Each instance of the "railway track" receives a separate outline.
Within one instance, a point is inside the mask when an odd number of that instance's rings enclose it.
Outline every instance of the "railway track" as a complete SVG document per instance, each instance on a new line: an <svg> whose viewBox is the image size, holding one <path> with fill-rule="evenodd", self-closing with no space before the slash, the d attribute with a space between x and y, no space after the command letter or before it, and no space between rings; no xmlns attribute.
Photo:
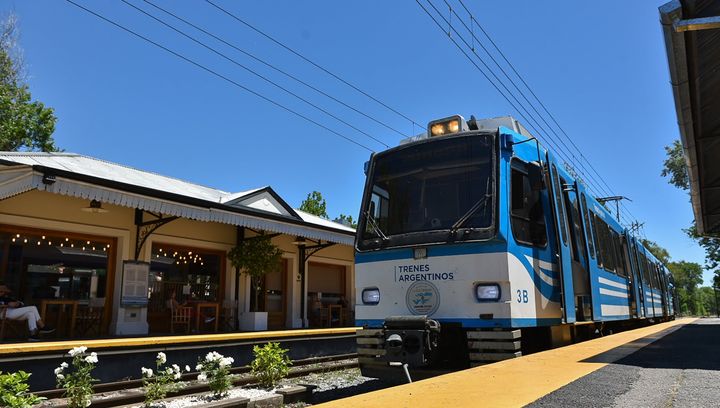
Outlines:
<svg viewBox="0 0 720 408"><path fill-rule="evenodd" d="M129 379L128 380L98 384L93 387L94 391L92 406L99 408L107 408L116 407L143 402L145 397L142 387L142 379ZM307 376L311 374L342 370L358 367L357 355L353 353L294 360L287 378L294 378ZM197 373L188 373L183 375L182 380L189 384L177 392L169 394L168 397L173 397L200 393L209 391L207 384L196 382ZM64 408L68 406L62 398L63 390L59 389L36 392L37 395L48 399L38 407ZM250 372L250 366L233 367L230 372L235 375L233 382L234 386L244 386L256 384L256 379Z"/></svg>

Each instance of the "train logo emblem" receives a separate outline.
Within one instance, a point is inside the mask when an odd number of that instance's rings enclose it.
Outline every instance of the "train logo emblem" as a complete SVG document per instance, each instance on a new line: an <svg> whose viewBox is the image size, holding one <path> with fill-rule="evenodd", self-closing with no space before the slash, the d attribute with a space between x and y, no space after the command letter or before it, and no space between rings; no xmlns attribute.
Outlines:
<svg viewBox="0 0 720 408"><path fill-rule="evenodd" d="M440 297L438 289L431 283L426 281L419 281L412 284L408 289L406 295L406 303L409 310L416 315L433 315L437 310L440 303Z"/></svg>

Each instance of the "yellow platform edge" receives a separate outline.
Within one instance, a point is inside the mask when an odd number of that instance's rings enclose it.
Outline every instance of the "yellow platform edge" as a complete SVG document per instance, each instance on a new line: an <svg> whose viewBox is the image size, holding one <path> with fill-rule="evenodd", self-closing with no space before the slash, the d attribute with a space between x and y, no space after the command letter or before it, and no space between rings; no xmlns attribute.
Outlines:
<svg viewBox="0 0 720 408"><path fill-rule="evenodd" d="M339 407L348 408L391 407L395 408L410 407L519 407L524 406L572 382L624 357L667 334L662 331L683 326L696 320L687 318L671 321L603 337L563 347L444 375L412 383L337 400L319 405L325 408Z"/></svg>
<svg viewBox="0 0 720 408"><path fill-rule="evenodd" d="M290 330L232 333L210 334L180 335L148 337L127 337L106 339L86 340L82 339L28 343L18 343L0 344L0 356L18 356L19 354L60 352L64 353L74 347L85 346L92 349L125 348L204 343L239 341L246 341L295 337L345 335L355 334L360 327L343 327L341 328L313 329L296 329Z"/></svg>

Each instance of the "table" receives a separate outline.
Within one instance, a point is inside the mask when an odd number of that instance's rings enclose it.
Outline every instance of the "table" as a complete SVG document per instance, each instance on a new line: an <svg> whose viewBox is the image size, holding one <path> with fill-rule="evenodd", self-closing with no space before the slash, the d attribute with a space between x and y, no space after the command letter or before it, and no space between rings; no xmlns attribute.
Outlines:
<svg viewBox="0 0 720 408"><path fill-rule="evenodd" d="M215 318L214 323L214 331L218 332L219 323L220 315L220 304L216 302L196 302L195 305L196 328L196 332L200 332L200 322L203 317L200 313L202 309L213 309Z"/></svg>
<svg viewBox="0 0 720 408"><path fill-rule="evenodd" d="M72 306L71 320L69 337L74 337L75 327L78 307L79 301L75 300L61 299L46 299L41 301L41 308L40 312L41 318L46 324L46 314L48 305L59 305L63 307L63 309L66 304Z"/></svg>

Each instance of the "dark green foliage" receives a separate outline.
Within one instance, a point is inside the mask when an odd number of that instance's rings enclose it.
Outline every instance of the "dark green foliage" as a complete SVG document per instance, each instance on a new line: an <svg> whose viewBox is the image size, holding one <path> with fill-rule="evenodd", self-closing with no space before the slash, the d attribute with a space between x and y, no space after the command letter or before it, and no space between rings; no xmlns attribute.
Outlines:
<svg viewBox="0 0 720 408"><path fill-rule="evenodd" d="M667 266L674 278L680 308L679 312L683 314L697 315L700 311L700 301L697 291L698 285L702 284L703 280L702 275L703 269L701 265L693 262L680 261L678 262L669 262Z"/></svg>
<svg viewBox="0 0 720 408"><path fill-rule="evenodd" d="M43 103L38 101L33 101L28 85L24 82L21 54L17 47L17 22L14 16L10 15L4 21L0 21L0 150L5 151L33 150L48 151L57 151L52 135L55 129L56 118L52 108L45 107Z"/></svg>
<svg viewBox="0 0 720 408"><path fill-rule="evenodd" d="M308 194L307 198L303 201L299 208L301 210L306 212L326 219L328 218L326 202L321 193L317 191L312 191L314 192Z"/></svg>
<svg viewBox="0 0 720 408"><path fill-rule="evenodd" d="M689 190L689 177L687 172L687 168L683 152L682 146L679 140L675 140L671 146L665 146L666 156L663 169L661 173L662 177L670 177L669 183L684 190Z"/></svg>
<svg viewBox="0 0 720 408"><path fill-rule="evenodd" d="M642 243L644 247L648 249L654 256L664 264L668 264L670 260L670 256L668 251L664 248L658 245L656 242L645 239L642 239Z"/></svg>
<svg viewBox="0 0 720 408"><path fill-rule="evenodd" d="M282 251L271 242L271 237L262 235L257 237L247 238L237 243L237 246L231 249L228 254L228 258L233 266L238 270L249 275L251 279L251 283L255 289L255 308L258 304L264 275L277 269L282 257Z"/></svg>

